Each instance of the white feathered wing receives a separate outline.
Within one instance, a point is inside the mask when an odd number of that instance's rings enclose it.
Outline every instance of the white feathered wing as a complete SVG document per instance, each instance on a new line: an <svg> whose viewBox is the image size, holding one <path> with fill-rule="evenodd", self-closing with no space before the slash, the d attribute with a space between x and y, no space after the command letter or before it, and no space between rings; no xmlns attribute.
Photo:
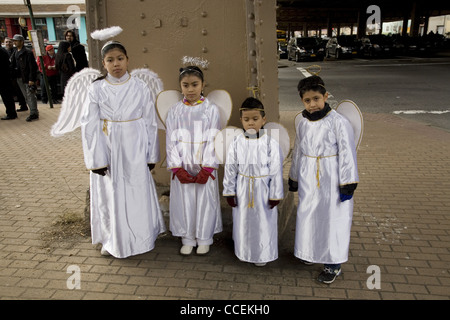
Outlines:
<svg viewBox="0 0 450 320"><path fill-rule="evenodd" d="M81 126L81 120L88 97L88 88L94 80L101 76L100 71L90 68L86 68L73 75L66 86L65 93L58 121L52 126L50 134L54 137L59 137L76 129ZM148 85L153 101L156 101L157 95L163 90L163 85L161 80L156 73L148 69L133 69L130 74L142 80Z"/></svg>
<svg viewBox="0 0 450 320"><path fill-rule="evenodd" d="M101 76L100 71L92 68L85 68L71 77L66 86L64 96L61 107L61 110L57 122L52 126L50 134L54 137L59 137L65 134L73 131L81 125L80 121L86 101L88 97L88 87L94 80Z"/></svg>

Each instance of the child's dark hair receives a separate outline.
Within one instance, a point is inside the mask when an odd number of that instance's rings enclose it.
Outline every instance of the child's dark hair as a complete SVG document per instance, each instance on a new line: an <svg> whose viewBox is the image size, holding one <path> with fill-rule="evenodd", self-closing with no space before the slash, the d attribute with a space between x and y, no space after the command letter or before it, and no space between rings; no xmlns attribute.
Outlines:
<svg viewBox="0 0 450 320"><path fill-rule="evenodd" d="M70 42L64 40L59 42L58 50L61 54L69 52L68 49L71 47Z"/></svg>
<svg viewBox="0 0 450 320"><path fill-rule="evenodd" d="M242 117L242 111L255 109L256 110L260 111L261 116L265 118L265 114L264 107L261 101L255 98L251 97L248 97L242 104L240 109L240 117Z"/></svg>
<svg viewBox="0 0 450 320"><path fill-rule="evenodd" d="M120 42L116 41L110 41L106 43L101 50L101 52L102 60L103 60L108 52L114 49L118 49L120 51L128 58L127 52L125 48ZM94 82L97 81L102 80L106 78L106 75L103 75L94 80Z"/></svg>
<svg viewBox="0 0 450 320"><path fill-rule="evenodd" d="M324 96L327 91L324 82L319 76L315 75L300 80L297 87L300 97L303 98L304 93L308 91L315 91L320 93Z"/></svg>
<svg viewBox="0 0 450 320"><path fill-rule="evenodd" d="M194 75L200 78L203 83L204 81L204 77L203 73L199 67L195 66L186 66L188 67L178 69L180 73L179 76L179 83L185 77L189 75Z"/></svg>
<svg viewBox="0 0 450 320"><path fill-rule="evenodd" d="M101 50L102 61L104 59L106 54L110 51L114 49L118 49L119 50L127 57L128 57L127 52L125 48L120 42L116 41L110 41L106 43Z"/></svg>

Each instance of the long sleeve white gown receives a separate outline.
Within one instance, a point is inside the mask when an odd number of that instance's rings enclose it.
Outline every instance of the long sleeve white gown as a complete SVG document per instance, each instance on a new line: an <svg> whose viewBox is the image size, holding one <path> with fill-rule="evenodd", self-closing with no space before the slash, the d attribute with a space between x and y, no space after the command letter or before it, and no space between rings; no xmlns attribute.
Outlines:
<svg viewBox="0 0 450 320"><path fill-rule="evenodd" d="M158 235L166 230L159 204L155 184L148 167L148 163L156 163L160 160L156 113L154 103L155 97L143 81L126 73L120 80L109 76L105 79L93 82L89 88L89 100L81 120L82 136L85 164L89 170L108 167L106 177L90 172L91 230L93 244L100 243L113 257L122 258L147 252L153 249Z"/></svg>
<svg viewBox="0 0 450 320"><path fill-rule="evenodd" d="M210 245L213 241L213 235L222 231L222 220L220 204L217 168L218 164L214 149L214 137L220 129L220 116L218 107L206 98L202 103L194 105L187 105L181 101L172 106L167 116L166 123L166 149L168 170L175 168L183 168L193 176L197 175L203 167L213 168L214 180L210 177L206 184L191 183L182 185L176 176L171 180L170 189L170 229L173 235L204 245Z"/></svg>
<svg viewBox="0 0 450 320"><path fill-rule="evenodd" d="M233 235L235 255L242 261L254 263L266 263L278 259L278 208L269 209L269 200L283 200L283 156L279 144L261 129L260 136L248 136L245 132L235 137L228 149L225 167L223 196L236 196L238 205L232 209L233 215Z"/></svg>
<svg viewBox="0 0 450 320"><path fill-rule="evenodd" d="M296 128L296 137L291 167L289 174L290 179L298 182L298 192L299 202L297 213L294 255L303 260L316 263L331 264L339 264L347 261L348 257L353 210L353 199L341 202L340 197L339 187L348 184L357 183L359 179L358 174L356 154L352 127L346 118L332 109L324 118L313 122L303 117Z"/></svg>

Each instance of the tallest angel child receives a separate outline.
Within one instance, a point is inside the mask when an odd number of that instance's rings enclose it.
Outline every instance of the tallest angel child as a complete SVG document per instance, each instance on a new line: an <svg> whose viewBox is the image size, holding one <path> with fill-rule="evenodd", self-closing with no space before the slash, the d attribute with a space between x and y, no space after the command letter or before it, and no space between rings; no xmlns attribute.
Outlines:
<svg viewBox="0 0 450 320"><path fill-rule="evenodd" d="M102 61L108 75L96 79L89 87L87 100L81 120L83 150L86 165L91 171L90 177L91 189L91 221L92 243L102 243L102 254L109 253L115 257L122 258L147 252L153 249L158 235L166 230L158 201L155 184L150 171L160 159L155 106L155 94L151 92L144 81L128 73L128 57L125 47L117 41L109 41L102 49Z"/></svg>
<svg viewBox="0 0 450 320"><path fill-rule="evenodd" d="M219 108L210 99L203 97L204 75L200 68L196 66L188 66L180 69L179 80L183 96L182 100L172 106L169 110L166 120L166 147L168 168L173 174L170 187L170 229L173 235L182 238L181 255L190 255L194 249L197 245L196 254L206 254L213 242L213 235L222 231L222 223L217 173L218 163L215 156L214 145L214 137L221 127Z"/></svg>

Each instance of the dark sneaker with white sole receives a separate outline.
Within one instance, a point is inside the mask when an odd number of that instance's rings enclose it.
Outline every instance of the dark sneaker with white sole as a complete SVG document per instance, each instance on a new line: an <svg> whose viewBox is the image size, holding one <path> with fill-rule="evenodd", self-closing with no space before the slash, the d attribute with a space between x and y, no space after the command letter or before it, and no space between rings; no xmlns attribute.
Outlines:
<svg viewBox="0 0 450 320"><path fill-rule="evenodd" d="M337 276L341 275L341 268L335 269L330 268L328 267L324 267L324 269L319 275L317 280L322 283L329 284L333 283L337 277Z"/></svg>

